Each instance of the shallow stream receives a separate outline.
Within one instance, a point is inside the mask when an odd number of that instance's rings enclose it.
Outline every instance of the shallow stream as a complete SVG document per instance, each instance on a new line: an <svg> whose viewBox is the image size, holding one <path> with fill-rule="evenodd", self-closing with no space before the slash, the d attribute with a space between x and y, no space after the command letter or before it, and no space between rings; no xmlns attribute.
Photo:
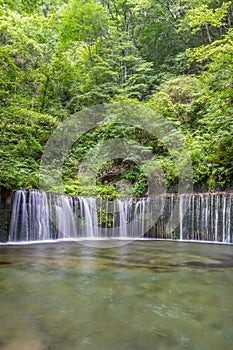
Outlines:
<svg viewBox="0 0 233 350"><path fill-rule="evenodd" d="M190 243L158 241L135 241L130 244L104 249L90 247L74 242L56 242L48 244L20 245L0 245L0 350L154 350L180 350L184 349L197 350L232 350L233 343L233 247L229 245Z"/></svg>

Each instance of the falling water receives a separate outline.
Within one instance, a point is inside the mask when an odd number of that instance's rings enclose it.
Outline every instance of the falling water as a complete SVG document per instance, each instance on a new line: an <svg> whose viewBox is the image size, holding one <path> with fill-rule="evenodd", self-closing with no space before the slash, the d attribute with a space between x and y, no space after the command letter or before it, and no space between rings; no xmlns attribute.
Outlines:
<svg viewBox="0 0 233 350"><path fill-rule="evenodd" d="M9 237L9 242L26 241L41 241L58 239L85 238L151 238L210 241L228 243L233 243L233 192L217 193L166 194L151 198L134 199L120 198L113 200L96 197L76 197L44 192L36 190L20 190L15 192L13 201Z"/></svg>
<svg viewBox="0 0 233 350"><path fill-rule="evenodd" d="M14 198L13 205L9 235L9 241L16 241L27 240L29 239L28 230L29 232L28 219L28 210L26 201L26 192L21 190L16 192Z"/></svg>

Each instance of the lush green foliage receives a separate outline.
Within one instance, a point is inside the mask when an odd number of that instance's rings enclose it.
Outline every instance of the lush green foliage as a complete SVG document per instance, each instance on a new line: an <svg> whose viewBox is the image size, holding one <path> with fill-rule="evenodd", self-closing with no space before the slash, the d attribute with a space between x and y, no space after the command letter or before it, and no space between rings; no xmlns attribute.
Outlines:
<svg viewBox="0 0 233 350"><path fill-rule="evenodd" d="M38 170L46 141L60 123L70 115L87 107L113 101L131 101L152 109L168 120L182 133L193 163L194 183L212 189L225 186L233 182L233 1L211 0L172 1L148 0L65 0L42 1L8 0L0 2L1 23L0 27L1 77L0 162L0 185L9 188L38 187ZM127 195L142 196L147 192L147 177L135 160L136 154L142 151L154 153L165 174L167 187L177 184L178 174L173 158L163 144L148 132L130 125L112 123L105 127L95 129L82 136L73 146L64 162L63 179L65 192L73 194L95 194L107 196ZM119 158L103 163L97 172L97 185L87 187L81 185L77 170L88 152L99 143L113 138L123 138L135 143L132 157L124 160Z"/></svg>

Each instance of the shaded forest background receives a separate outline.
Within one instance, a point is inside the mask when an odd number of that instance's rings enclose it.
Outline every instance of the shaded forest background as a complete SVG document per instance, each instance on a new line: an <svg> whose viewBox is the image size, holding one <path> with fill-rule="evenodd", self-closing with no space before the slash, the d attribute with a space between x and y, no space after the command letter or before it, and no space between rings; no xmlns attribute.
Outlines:
<svg viewBox="0 0 233 350"><path fill-rule="evenodd" d="M1 23L0 27L1 63L0 172L0 186L10 189L39 187L38 171L45 144L56 127L69 116L85 108L100 104L130 101L155 110L182 132L193 166L194 185L212 190L229 187L233 180L233 2L217 0L134 0L66 0L43 1L39 0L0 0ZM93 189L80 186L77 171L78 166L89 150L101 140L107 140L114 137L127 138L138 142L155 154L165 174L167 187L175 185L178 180L178 173L171 155L155 138L143 130L127 125L111 124L106 127L93 130L82 136L69 153L63 168L63 180L65 192L78 195L91 195ZM122 179L132 184L129 195L142 196L147 192L147 181L140 167L131 160L114 159L99 170L95 193L102 195L117 196L116 184Z"/></svg>

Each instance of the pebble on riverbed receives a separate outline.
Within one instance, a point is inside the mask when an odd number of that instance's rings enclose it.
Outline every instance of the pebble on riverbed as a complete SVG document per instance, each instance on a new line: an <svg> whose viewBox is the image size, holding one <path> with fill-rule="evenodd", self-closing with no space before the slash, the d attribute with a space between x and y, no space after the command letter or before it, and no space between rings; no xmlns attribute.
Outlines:
<svg viewBox="0 0 233 350"><path fill-rule="evenodd" d="M51 349L49 345L44 343L44 342L37 339L15 339L13 340L8 342L4 344L2 343L0 343L0 349L3 350L45 350L49 350Z"/></svg>

